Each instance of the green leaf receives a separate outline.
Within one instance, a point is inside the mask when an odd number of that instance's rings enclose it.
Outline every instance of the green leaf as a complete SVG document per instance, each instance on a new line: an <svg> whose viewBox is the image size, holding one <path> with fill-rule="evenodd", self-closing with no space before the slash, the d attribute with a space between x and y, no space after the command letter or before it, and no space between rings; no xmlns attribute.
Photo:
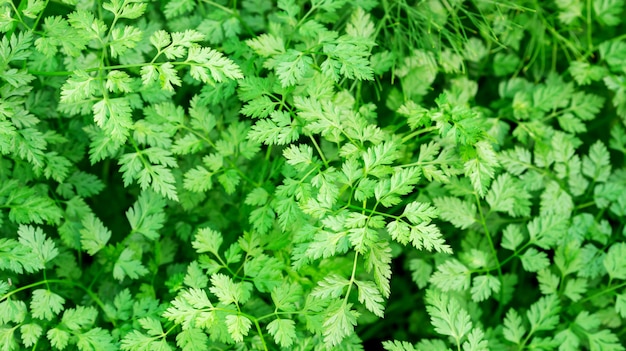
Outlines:
<svg viewBox="0 0 626 351"><path fill-rule="evenodd" d="M31 273L43 269L42 265L37 263L37 259L34 255L31 250L12 239L0 239L0 269L4 270L7 269L19 274L23 273L25 271Z"/></svg>
<svg viewBox="0 0 626 351"><path fill-rule="evenodd" d="M446 292L451 290L456 291L461 291L468 290L470 286L470 270L463 264L455 259L450 259L441 264L438 265L436 271L430 276L430 283L434 285L441 290Z"/></svg>
<svg viewBox="0 0 626 351"><path fill-rule="evenodd" d="M129 318L133 308L133 297L131 294L129 289L124 289L115 296L112 307L109 303L106 308L112 309L116 319L124 320Z"/></svg>
<svg viewBox="0 0 626 351"><path fill-rule="evenodd" d="M55 152L49 152L45 154L45 159L46 165L44 169L44 176L47 178L51 178L58 182L62 182L68 176L69 170L71 166L71 162L65 157L59 155Z"/></svg>
<svg viewBox="0 0 626 351"><path fill-rule="evenodd" d="M621 351L625 350L618 337L608 329L604 329L593 333L588 333L587 336L589 341L589 345L590 351Z"/></svg>
<svg viewBox="0 0 626 351"><path fill-rule="evenodd" d="M0 323L4 325L11 322L18 323L23 323L27 315L27 309L26 304L22 301L9 299L5 299L4 301L0 302Z"/></svg>
<svg viewBox="0 0 626 351"><path fill-rule="evenodd" d="M488 54L488 50L484 43L479 39L475 37L470 37L464 44L464 48L463 55L466 60L473 62L480 62Z"/></svg>
<svg viewBox="0 0 626 351"><path fill-rule="evenodd" d="M284 111L278 111L274 110L276 104L272 102L270 106L265 106L271 109L259 112L255 111L250 112L247 108L251 106L252 103L245 106L241 112L245 114L252 113L251 117L262 116L267 112L272 117L269 119L263 119L258 121L252 128L248 135L250 140L269 145L284 145L298 140L301 130L297 122L292 120L292 116L288 113Z"/></svg>
<svg viewBox="0 0 626 351"><path fill-rule="evenodd" d="M214 174L202 166L198 166L192 169L185 173L184 180L184 188L190 191L195 192L204 192L208 190L212 189L213 184L211 178Z"/></svg>
<svg viewBox="0 0 626 351"><path fill-rule="evenodd" d="M167 46L172 42L170 34L163 30L157 30L151 35L150 39L150 43L157 49L161 49Z"/></svg>
<svg viewBox="0 0 626 351"><path fill-rule="evenodd" d="M559 9L559 13L558 17L561 22L565 24L571 24L578 19L582 17L582 1L562 0L556 0L555 3Z"/></svg>
<svg viewBox="0 0 626 351"><path fill-rule="evenodd" d="M623 318L626 318L626 293L622 293L624 294L619 294L616 296L615 309L618 314Z"/></svg>
<svg viewBox="0 0 626 351"><path fill-rule="evenodd" d="M556 334L554 341L555 343L560 345L558 350L579 350L581 341L579 337L570 329L566 329Z"/></svg>
<svg viewBox="0 0 626 351"><path fill-rule="evenodd" d="M546 249L552 246L564 237L568 227L569 219L560 214L550 215L536 217L527 224L528 234L529 232L530 241L540 247Z"/></svg>
<svg viewBox="0 0 626 351"><path fill-rule="evenodd" d="M610 26L614 26L620 24L623 13L623 8L624 4L618 0L598 0L593 2L593 6L594 12L600 22L605 25Z"/></svg>
<svg viewBox="0 0 626 351"><path fill-rule="evenodd" d="M269 34L265 33L260 35L255 38L247 40L246 43L251 48L258 54L264 57L268 57L285 53L285 44L282 37Z"/></svg>
<svg viewBox="0 0 626 351"><path fill-rule="evenodd" d="M411 275L412 279L417 285L421 289L425 288L428 284L433 269L432 265L421 259L411 259L409 262L409 266L412 273Z"/></svg>
<svg viewBox="0 0 626 351"><path fill-rule="evenodd" d="M426 303L426 309L431 319L431 324L435 327L435 331L440 334L449 336L455 339L457 344L460 344L461 339L465 337L472 329L472 323L469 314L461 306L455 298L451 298L448 294L444 294L437 290L430 289L426 291L426 295L424 299Z"/></svg>
<svg viewBox="0 0 626 351"><path fill-rule="evenodd" d="M515 251L524 240L524 237L519 226L520 225L510 224L503 230L501 246L511 251Z"/></svg>
<svg viewBox="0 0 626 351"><path fill-rule="evenodd" d="M268 96L260 96L260 97L250 100L246 105L241 108L241 113L249 117L254 118L265 118L269 116L275 110L278 105L278 103L274 101ZM261 120L255 124L255 126L250 133L258 139L259 135L266 129L268 129L275 125L271 121L265 120Z"/></svg>
<svg viewBox="0 0 626 351"><path fill-rule="evenodd" d="M221 303L228 305L229 304L236 304L245 303L250 298L251 294L252 285L247 282L234 283L231 278L221 273L217 273L212 275L210 280L212 285L209 290L219 299Z"/></svg>
<svg viewBox="0 0 626 351"><path fill-rule="evenodd" d="M449 245L446 244L442 234L438 227L431 223L422 222L411 227L409 239L416 249L424 249L428 251L436 251L438 252L452 254L452 250Z"/></svg>
<svg viewBox="0 0 626 351"><path fill-rule="evenodd" d="M358 298L359 302L363 303L368 310L373 313L377 316L383 318L384 316L384 300L379 291L377 287L373 282L369 281L363 281L355 280L355 283L358 288Z"/></svg>
<svg viewBox="0 0 626 351"><path fill-rule="evenodd" d="M582 162L583 166L582 170L583 174L596 182L606 182L611 173L611 167L609 151L603 143L598 140L590 147L589 156L583 156Z"/></svg>
<svg viewBox="0 0 626 351"><path fill-rule="evenodd" d="M40 319L50 320L60 313L63 309L63 305L66 301L62 297L48 290L41 289L37 289L32 292L32 297L30 306L33 317Z"/></svg>
<svg viewBox="0 0 626 351"><path fill-rule="evenodd" d="M254 189L246 196L244 203L248 205L254 206L265 205L267 202L269 195L269 193L265 189L261 187L258 187Z"/></svg>
<svg viewBox="0 0 626 351"><path fill-rule="evenodd" d="M561 219L570 217L574 206L572 198L568 192L564 191L558 183L550 180L545 187L545 191L541 194L540 211L540 215L545 216L540 225L550 225L546 219L553 219L558 216ZM535 220L532 225L537 224Z"/></svg>
<svg viewBox="0 0 626 351"><path fill-rule="evenodd" d="M109 332L99 327L97 327L84 333L77 334L78 340L76 344L79 350L84 351L98 350L99 351L113 351L117 350L117 348L112 337Z"/></svg>
<svg viewBox="0 0 626 351"><path fill-rule="evenodd" d="M114 266L113 271L113 277L121 282L125 277L129 277L131 279L137 279L142 276L143 276L150 272L142 265L141 260L136 257L141 257L133 249L126 247L119 256Z"/></svg>
<svg viewBox="0 0 626 351"><path fill-rule="evenodd" d="M465 229L476 223L477 210L475 204L460 199L455 197L442 197L433 199L433 201L439 213L439 217L444 220L448 221L456 227L460 229Z"/></svg>
<svg viewBox="0 0 626 351"><path fill-rule="evenodd" d="M163 64L158 66L153 65L147 66L142 66L142 79L145 85L147 85L154 80L158 80L162 88L168 91L174 91L174 86L181 86L182 82L179 77L174 67L169 61ZM157 76L153 76L156 72Z"/></svg>
<svg viewBox="0 0 626 351"><path fill-rule="evenodd" d="M545 268L538 271L537 276L537 280L539 284L539 289L543 295L557 294L560 282L560 278L556 275L551 272L549 268Z"/></svg>
<svg viewBox="0 0 626 351"><path fill-rule="evenodd" d="M296 338L296 328L294 320L277 318L268 324L266 327L268 331L273 338L276 343L282 347L287 348L291 346L294 342Z"/></svg>
<svg viewBox="0 0 626 351"><path fill-rule="evenodd" d="M111 57L116 58L127 53L131 49L135 48L142 39L143 35L143 32L134 26L125 25L123 28L119 27L114 28L111 32L111 41L109 42L109 46L111 53ZM127 14L132 16L142 11L127 11ZM145 9L146 5L147 4L133 4L141 6Z"/></svg>
<svg viewBox="0 0 626 351"><path fill-rule="evenodd" d="M609 146L613 149L621 152L626 154L626 132L622 126L618 124L614 124L611 129L611 138Z"/></svg>
<svg viewBox="0 0 626 351"><path fill-rule="evenodd" d="M479 276L475 276L472 281L472 289L471 287L472 300L476 302L480 302L485 300L493 294L499 293L501 287L501 283L497 278L491 275L481 275Z"/></svg>
<svg viewBox="0 0 626 351"><path fill-rule="evenodd" d="M207 349L208 339L207 335L200 329L196 328L192 328L181 331L176 338L178 348L179 347L184 351L201 351Z"/></svg>
<svg viewBox="0 0 626 351"><path fill-rule="evenodd" d="M187 273L183 282L186 285L192 288L201 289L206 288L209 283L209 279L204 272L199 266L197 261L192 261L187 268Z"/></svg>
<svg viewBox="0 0 626 351"><path fill-rule="evenodd" d="M2 57L2 64L6 64L15 61L21 61L27 59L32 53L29 49L32 47L33 33L29 31L23 31L16 33L12 33L9 37L8 35L4 36L0 42L0 57Z"/></svg>
<svg viewBox="0 0 626 351"><path fill-rule="evenodd" d="M283 284L272 289L271 293L271 297L274 304L278 310L287 311L294 309L296 302L303 298L303 291L301 286L296 284L290 284L284 281Z"/></svg>
<svg viewBox="0 0 626 351"><path fill-rule="evenodd" d="M550 265L550 261L547 254L532 247L523 252L525 253L519 257L521 258L522 265L526 271L531 272L536 272L549 266Z"/></svg>
<svg viewBox="0 0 626 351"><path fill-rule="evenodd" d="M565 113L557 118L559 123L559 124L564 131L569 132L575 134L579 133L583 133L587 131L585 124L574 116L573 114L569 113Z"/></svg>
<svg viewBox="0 0 626 351"><path fill-rule="evenodd" d="M522 319L517 312L513 309L509 309L506 315L504 322L503 336L504 336L506 340L518 345L521 343L522 339L526 332Z"/></svg>
<svg viewBox="0 0 626 351"><path fill-rule="evenodd" d="M467 340L463 344L463 351L489 351L489 344L488 340L485 340L485 334L481 329L477 328L473 328L469 335L468 334Z"/></svg>
<svg viewBox="0 0 626 351"><path fill-rule="evenodd" d="M496 155L491 144L483 141L481 141L475 144L475 157L469 160L465 161L464 166L465 175L469 177L476 192L482 197L484 196L491 182L495 175L495 171L499 164Z"/></svg>
<svg viewBox="0 0 626 351"><path fill-rule="evenodd" d="M588 283L587 279L583 278L575 278L567 281L565 288L564 294L573 301L575 302L580 300L588 290Z"/></svg>
<svg viewBox="0 0 626 351"><path fill-rule="evenodd" d="M310 165L314 163L313 153L313 149L307 145L302 144L297 146L295 145L291 145L283 151L283 155L286 159L288 164L295 166L302 170L306 169Z"/></svg>
<svg viewBox="0 0 626 351"><path fill-rule="evenodd" d="M219 248L223 241L222 234L209 228L200 228L196 234L195 239L192 243L193 248L199 253L210 252L216 255L220 254L219 253Z"/></svg>
<svg viewBox="0 0 626 351"><path fill-rule="evenodd" d="M64 181L68 183L72 184L75 189L77 195L86 198L90 197L99 193L103 190L105 186L103 182L96 176L92 174L86 173L81 171L77 171Z"/></svg>
<svg viewBox="0 0 626 351"><path fill-rule="evenodd" d="M404 341L399 341L395 340L393 341L384 341L383 344L384 349L388 351L417 351L417 350L413 345L408 342Z"/></svg>
<svg viewBox="0 0 626 351"><path fill-rule="evenodd" d="M380 241L369 248L369 255L366 256L365 264L368 272L373 272L374 277L374 281L385 298L388 298L391 291L389 281L391 278L391 249L386 241Z"/></svg>
<svg viewBox="0 0 626 351"><path fill-rule="evenodd" d="M80 231L81 243L82 249L86 251L90 255L94 255L103 248L111 237L111 233L97 217L90 213L81 220L83 227Z"/></svg>
<svg viewBox="0 0 626 351"><path fill-rule="evenodd" d="M495 54L493 58L493 66L494 72L496 76L505 76L517 70L521 62L520 58L516 55L511 53L507 54L500 52Z"/></svg>
<svg viewBox="0 0 626 351"><path fill-rule="evenodd" d="M138 198L134 205L126 211L126 216L131 226L132 232L141 234L150 240L157 240L160 236L159 232L163 227L166 218L163 211L166 204L165 200L160 196L150 191L143 191Z"/></svg>
<svg viewBox="0 0 626 351"><path fill-rule="evenodd" d="M43 328L39 325L34 323L30 323L28 324L24 324L20 327L20 331L23 344L27 347L30 347L36 344L40 338L43 332Z"/></svg>
<svg viewBox="0 0 626 351"><path fill-rule="evenodd" d="M196 2L189 0L172 0L167 2L164 9L163 13L165 14L166 18L171 19L176 17L182 15L188 14L194 10L196 6Z"/></svg>
<svg viewBox="0 0 626 351"><path fill-rule="evenodd" d="M378 233L375 229L368 227L363 227L359 228L353 228L349 229L349 233L348 237L350 241L350 244L354 247L355 251L361 254L364 254L369 246L378 240Z"/></svg>
<svg viewBox="0 0 626 351"><path fill-rule="evenodd" d="M144 334L137 330L132 330L123 337L121 341L121 350L132 351L142 351L146 350L165 351L170 351L173 349L164 341L166 340L157 341L152 337Z"/></svg>
<svg viewBox="0 0 626 351"><path fill-rule="evenodd" d="M490 206L492 211L505 212L514 217L525 217L530 215L530 210L531 204L530 200L531 196L523 187L521 183L507 173L503 173L494 181L485 199Z"/></svg>
<svg viewBox="0 0 626 351"><path fill-rule="evenodd" d="M37 228L30 226L20 225L19 230L18 228L19 243L30 250L38 264L37 267L44 268L46 264L56 257L58 254L58 250L52 240L46 236L41 228Z"/></svg>
<svg viewBox="0 0 626 351"><path fill-rule="evenodd" d="M49 329L46 335L52 346L62 351L68 345L71 334L63 329L55 328L51 328L53 329Z"/></svg>
<svg viewBox="0 0 626 351"><path fill-rule="evenodd" d="M233 194L236 190L241 180L241 177L235 169L229 169L222 174L218 176L218 182L223 186L226 193L229 194Z"/></svg>
<svg viewBox="0 0 626 351"><path fill-rule="evenodd" d="M92 77L85 72L79 70L74 73L64 84L61 89L61 94L60 103L74 103L86 100L92 97L96 90L93 77Z"/></svg>
<svg viewBox="0 0 626 351"><path fill-rule="evenodd" d="M311 57L299 51L293 49L289 49L283 54L277 55L273 58L276 60L275 66L275 70L280 82L283 87L290 87L301 81L311 70L311 66L313 65L313 61Z"/></svg>
<svg viewBox="0 0 626 351"><path fill-rule="evenodd" d="M188 55L185 62L190 63L190 74L193 78L205 83L222 82L229 79L243 79L243 74L238 65L231 60L227 58L221 53L210 48L194 46L191 46L188 51Z"/></svg>
<svg viewBox="0 0 626 351"><path fill-rule="evenodd" d="M596 65L590 65L589 63L580 61L575 61L570 63L569 71L572 76L576 82L580 85L587 85L594 81L598 81L605 77L608 73L608 70L604 66Z"/></svg>
<svg viewBox="0 0 626 351"><path fill-rule="evenodd" d="M382 206L389 207L393 206L401 202L400 197L408 194L413 191L415 185L419 180L420 176L420 172L419 168L413 167L406 167L408 168L394 169L392 174L389 180L385 179L381 180L376 187L374 192L376 198Z"/></svg>
<svg viewBox="0 0 626 351"><path fill-rule="evenodd" d="M174 201L178 201L178 197L175 185L175 179L173 173L168 167L177 167L177 163L172 156L171 152L157 147L152 147L137 152L124 154L119 158L120 171L123 172L123 178L125 186L132 184L133 180L137 180L142 190L144 190L150 187L157 193Z"/></svg>
<svg viewBox="0 0 626 351"><path fill-rule="evenodd" d="M527 317L529 321L531 329L536 332L541 331L553 330L557 325L559 321L559 313L561 309L558 298L555 294L542 297L530 307L529 311L527 311Z"/></svg>
<svg viewBox="0 0 626 351"><path fill-rule="evenodd" d="M134 0L126 1L112 0L109 2L102 3L102 7L106 10L112 12L116 17L134 19L140 17L144 13L147 4L144 3L140 0Z"/></svg>
<svg viewBox="0 0 626 351"><path fill-rule="evenodd" d="M364 45L356 45L340 37L337 44L330 44L324 45L323 52L328 55L328 59L321 65L322 71L331 79L336 80L341 75L349 79L366 80L373 80L373 70L370 66L369 55L369 49ZM305 58L309 58L307 55ZM306 62L310 64L308 60Z"/></svg>
<svg viewBox="0 0 626 351"><path fill-rule="evenodd" d="M343 339L354 332L354 327L357 324L358 312L352 310L352 303L343 303L343 300L334 299L328 308L324 319L323 326L324 342L331 347L340 344Z"/></svg>
<svg viewBox="0 0 626 351"><path fill-rule="evenodd" d="M418 224L424 222L429 222L438 216L438 212L436 208L427 203L424 203L415 201L410 203L406 205L402 215L414 224Z"/></svg>
<svg viewBox="0 0 626 351"><path fill-rule="evenodd" d="M617 279L626 280L626 243L620 242L614 244L609 248L608 252L603 260L603 264L611 279Z"/></svg>
<svg viewBox="0 0 626 351"><path fill-rule="evenodd" d="M280 286L284 279L282 272L284 269L284 264L279 259L263 254L262 254L244 263L244 273L252 279L257 290L264 293L272 291L276 286Z"/></svg>
<svg viewBox="0 0 626 351"><path fill-rule="evenodd" d="M235 342L242 342L244 337L248 335L252 322L250 319L245 316L241 315L234 315L230 314L232 315L227 315L225 320L228 330L228 331Z"/></svg>
<svg viewBox="0 0 626 351"><path fill-rule="evenodd" d="M141 326L144 330L146 330L149 335L155 336L159 336L163 334L163 330L160 322L156 319L148 317L144 317L146 318L141 318L137 321Z"/></svg>
<svg viewBox="0 0 626 351"><path fill-rule="evenodd" d="M61 320L66 327L72 331L78 331L86 328L90 328L94 323L99 312L93 307L78 306L75 308L69 308L64 310L63 316Z"/></svg>
<svg viewBox="0 0 626 351"><path fill-rule="evenodd" d="M398 108L397 112L407 117L407 121L410 128L414 130L420 127L427 125L431 122L429 111L425 108L418 105L413 101L409 100L403 104ZM420 161L428 161L428 148L439 148L438 144L434 143L420 145ZM434 150L434 152L439 150Z"/></svg>
<svg viewBox="0 0 626 351"><path fill-rule="evenodd" d="M375 32L375 27L372 22L370 14L365 11L362 7L356 7L351 16L350 20L347 24L346 29L346 33L353 38L368 39L367 41L364 40L363 43L371 43L371 45L376 44L369 39L373 39Z"/></svg>
<svg viewBox="0 0 626 351"><path fill-rule="evenodd" d="M209 299L205 290L192 288L184 291L173 300L170 307L163 313L163 317L178 324L182 324L184 330L192 327L209 327L214 323L215 316L213 310L213 305Z"/></svg>
<svg viewBox="0 0 626 351"><path fill-rule="evenodd" d="M601 110L604 105L605 100L600 96L593 94L586 94L582 92L575 92L572 98L570 107L575 115L579 118L584 121L589 121L594 119Z"/></svg>
<svg viewBox="0 0 626 351"><path fill-rule="evenodd" d="M49 224L58 224L62 216L62 212L55 202L49 197L36 193L34 189L23 187L15 188L11 195L8 204L10 208L9 215L10 220L17 223L30 223L43 224L45 220Z"/></svg>
<svg viewBox="0 0 626 351"><path fill-rule="evenodd" d="M332 298L336 298L340 297L343 293L344 289L350 284L350 281L336 274L332 274L319 281L317 285L311 293L311 296L317 297L323 299Z"/></svg>

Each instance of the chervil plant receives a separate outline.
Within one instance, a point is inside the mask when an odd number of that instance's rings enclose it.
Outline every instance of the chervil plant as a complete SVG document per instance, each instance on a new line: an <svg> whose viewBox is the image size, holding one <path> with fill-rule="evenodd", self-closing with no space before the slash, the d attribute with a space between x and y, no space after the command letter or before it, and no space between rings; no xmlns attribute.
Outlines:
<svg viewBox="0 0 626 351"><path fill-rule="evenodd" d="M371 350L408 351L557 350L624 351L626 335L626 29L624 2L619 0L492 1L488 0L282 0L276 1L115 0L0 0L0 351L17 350Z"/></svg>

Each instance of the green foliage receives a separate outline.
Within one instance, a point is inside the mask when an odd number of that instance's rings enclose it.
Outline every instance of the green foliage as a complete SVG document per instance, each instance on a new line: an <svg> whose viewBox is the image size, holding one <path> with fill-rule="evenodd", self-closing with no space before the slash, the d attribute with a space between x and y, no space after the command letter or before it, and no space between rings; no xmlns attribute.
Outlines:
<svg viewBox="0 0 626 351"><path fill-rule="evenodd" d="M626 47L625 6L620 0L490 1L285 0L273 1L118 0L96 1L0 1L0 350L318 350L560 350L624 350L626 307Z"/></svg>

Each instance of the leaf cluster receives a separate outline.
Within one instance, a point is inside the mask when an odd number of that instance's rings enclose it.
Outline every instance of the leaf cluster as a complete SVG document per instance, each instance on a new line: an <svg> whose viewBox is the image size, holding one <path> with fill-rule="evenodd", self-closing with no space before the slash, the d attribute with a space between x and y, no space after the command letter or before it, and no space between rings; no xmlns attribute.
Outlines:
<svg viewBox="0 0 626 351"><path fill-rule="evenodd" d="M387 350L623 350L626 309L626 93L624 4L617 0L498 1L254 0L235 1L143 0L80 1L0 1L0 350L83 350L358 350L383 347Z"/></svg>

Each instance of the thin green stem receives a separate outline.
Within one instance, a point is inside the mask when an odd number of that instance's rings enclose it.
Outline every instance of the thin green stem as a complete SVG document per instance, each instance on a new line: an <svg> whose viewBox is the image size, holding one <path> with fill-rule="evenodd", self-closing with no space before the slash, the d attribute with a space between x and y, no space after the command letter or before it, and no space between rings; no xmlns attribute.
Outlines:
<svg viewBox="0 0 626 351"><path fill-rule="evenodd" d="M104 304L100 298L90 289L79 283L73 282L68 280L52 279L46 279L41 281L23 286L9 292L0 298L0 302L5 300L15 294L38 286L45 285L53 284L64 285L80 289L84 291L100 308L104 313L114 327L117 327L114 317L109 314L106 309Z"/></svg>
<svg viewBox="0 0 626 351"><path fill-rule="evenodd" d="M353 285L355 281L357 266L359 254L360 253L356 252L354 257L352 271L350 279L346 293L344 299L343 304L346 305L350 295L352 288Z"/></svg>
<svg viewBox="0 0 626 351"><path fill-rule="evenodd" d="M484 216L480 199L477 193L474 193L480 219L484 231L490 246L492 252L493 258L496 262L498 277L501 285L500 292L500 296L499 301L504 301L504 289L502 288L504 285L503 273L501 268L502 266L498 259L497 252L494 242L489 229L487 226L486 220ZM500 303L496 315L500 315L504 304Z"/></svg>
<svg viewBox="0 0 626 351"><path fill-rule="evenodd" d="M12 0L8 2L14 11L19 20L18 22L25 26L29 31L31 31L35 28L29 28L24 21L20 14L20 10L23 10L27 5L27 1L25 0L21 0L20 3L17 8L15 6ZM11 37L17 28L18 24L17 23L12 25L10 30L5 33L6 37L9 38Z"/></svg>
<svg viewBox="0 0 626 351"><path fill-rule="evenodd" d="M361 211L364 213L373 214L379 215L390 218L396 219L398 220L402 218L402 216L398 216L391 214L378 211L367 208L360 207L360 206L351 205L347 205L343 207L345 208L349 208Z"/></svg>
<svg viewBox="0 0 626 351"><path fill-rule="evenodd" d="M304 311L278 311L276 310L275 312L264 315L256 318L259 321L272 317L275 317L281 315L288 315L299 314L303 314L307 313Z"/></svg>
<svg viewBox="0 0 626 351"><path fill-rule="evenodd" d="M591 16L592 8L591 0L587 0L587 4L586 5L587 9L586 18L587 34L588 48L589 52L592 52L593 47L592 32L593 29Z"/></svg>
<svg viewBox="0 0 626 351"><path fill-rule="evenodd" d="M252 318L253 322L255 325L256 329L261 341L262 347L263 345L263 350L268 351L268 348L265 340L263 334L262 330L258 321L256 318Z"/></svg>
<svg viewBox="0 0 626 351"><path fill-rule="evenodd" d="M612 286L611 287L609 282L609 287L594 294L578 301L572 305L579 305L591 300L592 300L597 297L625 287L626 287L626 282L616 285Z"/></svg>
<svg viewBox="0 0 626 351"><path fill-rule="evenodd" d="M329 166L328 162L325 157L323 152L317 142L313 136L310 137L310 138L314 146L326 168L330 167Z"/></svg>
<svg viewBox="0 0 626 351"><path fill-rule="evenodd" d="M405 143L410 140L421 134L427 133L438 129L438 127L434 126L430 126L432 127L429 127L417 130L407 135L402 138L402 143Z"/></svg>

